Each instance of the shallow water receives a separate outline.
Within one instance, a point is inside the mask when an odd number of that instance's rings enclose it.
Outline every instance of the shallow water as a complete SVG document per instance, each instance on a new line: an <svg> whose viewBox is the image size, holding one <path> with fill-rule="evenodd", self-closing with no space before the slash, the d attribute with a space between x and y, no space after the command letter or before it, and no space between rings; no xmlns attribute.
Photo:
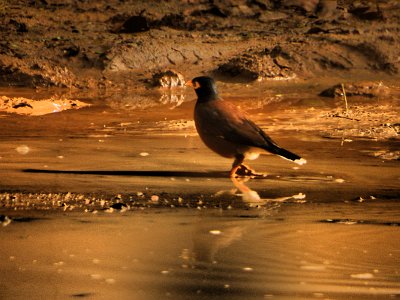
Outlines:
<svg viewBox="0 0 400 300"><path fill-rule="evenodd" d="M92 105L88 107L35 117L12 114L0 114L0 189L4 191L47 192L70 192L104 194L110 195L141 192L148 190L158 193L190 194L199 193L210 195L231 189L233 184L222 173L228 171L232 161L215 155L202 144L195 131L193 121L194 92L187 90L178 94L152 90L147 92L116 93L109 96L79 99ZM396 122L399 109L394 99L351 99L351 104L362 103L367 109L366 115L372 115L379 128L371 134L374 128L364 127L360 122L339 118L326 117L327 113L344 104L339 100L328 99L315 96L322 87L317 83L296 85L287 83L260 85L220 85L224 96L243 108L281 145L302 156L308 160L308 164L297 169L291 163L272 156L263 156L249 164L258 171L270 174L265 180L254 180L248 184L265 196L286 196L306 192L308 199L335 201L347 192L346 197L338 200L350 200L358 196L398 196L398 183L400 176L396 158L399 154L398 134L389 126L381 126L387 122ZM29 90L4 90L4 95L29 97ZM387 107L385 114L378 111L379 107ZM31 91L34 100L39 96ZM328 187L332 195L325 193ZM44 94L47 99L52 96Z"/></svg>
<svg viewBox="0 0 400 300"><path fill-rule="evenodd" d="M63 299L67 298L122 299L305 299L384 299L400 297L400 202L371 201L366 203L305 204L291 203L270 203L262 208L246 210L151 209L109 214L73 213L68 214L31 212L30 219L18 219L16 214L13 222L0 230L0 236L2 243L0 261L2 272L0 279L0 299Z"/></svg>
<svg viewBox="0 0 400 300"><path fill-rule="evenodd" d="M233 86L227 97L234 96L233 101L244 108L281 145L308 159L307 165L299 167L273 156L264 156L249 164L258 171L268 173L265 177L242 182L260 195L261 200L250 203L244 201L227 175L232 161L213 155L198 139L192 122L193 96L187 91L177 96L152 91L144 94L116 94L111 97L79 99L91 103L90 107L35 117L7 114L0 115L0 218L0 299L53 299L76 298L111 299L342 299L383 299L400 298L400 174L397 156L400 150L397 133L386 120L395 120L399 109L393 99L357 100L367 110L363 116L377 120L365 122L325 116L341 106L340 101L316 97L318 84L296 86L276 83L272 88ZM7 90L4 95L29 97L30 91ZM129 210L122 212L106 208L124 202Z"/></svg>

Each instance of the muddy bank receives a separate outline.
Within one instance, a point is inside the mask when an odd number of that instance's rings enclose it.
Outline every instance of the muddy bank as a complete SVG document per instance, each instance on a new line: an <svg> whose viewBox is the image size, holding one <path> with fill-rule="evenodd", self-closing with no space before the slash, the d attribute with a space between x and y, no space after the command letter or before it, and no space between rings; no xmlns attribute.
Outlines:
<svg viewBox="0 0 400 300"><path fill-rule="evenodd" d="M381 1L377 4L367 1L304 1L298 0L268 1L172 1L157 3L108 1L92 2L70 1L8 1L2 3L0 27L2 38L0 45L0 85L5 86L99 88L131 85L151 78L153 74L163 69L175 69L188 78L201 73L211 73L227 80L248 81L267 79L282 79L338 76L348 78L398 76L399 64L399 20L400 4L396 1Z"/></svg>

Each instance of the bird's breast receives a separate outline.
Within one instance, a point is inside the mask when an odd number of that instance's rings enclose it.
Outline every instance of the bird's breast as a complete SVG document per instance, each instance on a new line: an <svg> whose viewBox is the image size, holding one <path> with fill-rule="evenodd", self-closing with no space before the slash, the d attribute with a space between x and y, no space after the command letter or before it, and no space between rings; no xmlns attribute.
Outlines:
<svg viewBox="0 0 400 300"><path fill-rule="evenodd" d="M195 109L194 118L196 129L201 139L207 147L222 156L229 158L234 157L237 153L237 145L233 143L226 140L224 136L224 124L226 121L221 115L218 110L213 107L210 103L198 103Z"/></svg>

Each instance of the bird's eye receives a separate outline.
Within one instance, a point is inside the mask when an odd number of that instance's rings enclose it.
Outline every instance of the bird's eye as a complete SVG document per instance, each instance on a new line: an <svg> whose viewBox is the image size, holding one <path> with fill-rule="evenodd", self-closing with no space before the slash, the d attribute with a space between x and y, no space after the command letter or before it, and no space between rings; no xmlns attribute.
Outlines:
<svg viewBox="0 0 400 300"><path fill-rule="evenodd" d="M195 89L201 88L200 87L200 83L196 81L189 80L185 85L188 86L190 86L194 88Z"/></svg>

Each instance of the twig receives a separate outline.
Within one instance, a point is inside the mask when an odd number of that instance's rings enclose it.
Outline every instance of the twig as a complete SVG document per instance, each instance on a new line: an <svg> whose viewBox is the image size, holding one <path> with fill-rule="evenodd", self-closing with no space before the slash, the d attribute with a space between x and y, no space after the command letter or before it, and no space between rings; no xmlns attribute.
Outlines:
<svg viewBox="0 0 400 300"><path fill-rule="evenodd" d="M343 82L341 85L343 94L343 98L345 103L346 115L350 114L349 113L348 108L348 104L345 90Z"/></svg>
<svg viewBox="0 0 400 300"><path fill-rule="evenodd" d="M355 121L361 121L361 119L354 118L346 116L339 115L337 112L336 114L328 115L331 117L341 118Z"/></svg>

